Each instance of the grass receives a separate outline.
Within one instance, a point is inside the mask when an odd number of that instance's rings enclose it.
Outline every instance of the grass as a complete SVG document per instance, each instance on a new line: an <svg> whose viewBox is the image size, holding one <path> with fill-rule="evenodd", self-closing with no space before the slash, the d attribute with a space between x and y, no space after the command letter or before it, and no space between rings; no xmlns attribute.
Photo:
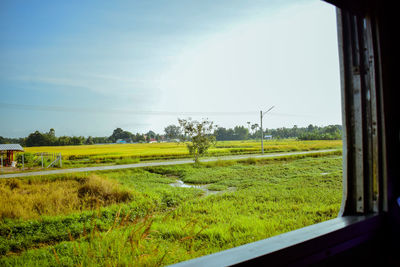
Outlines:
<svg viewBox="0 0 400 267"><path fill-rule="evenodd" d="M117 203L126 202L134 198L134 193L130 190L122 188L116 181L102 178L96 175L92 174L86 177L78 176L64 176L51 179L43 179L33 178L24 180L12 179L6 179L0 180L0 193L1 197L0 214L0 220L7 218L14 218L29 219L38 218L43 215L52 215L67 214L86 209L93 209L99 206L105 206Z"/></svg>
<svg viewBox="0 0 400 267"><path fill-rule="evenodd" d="M308 155L262 159L250 159L238 161L220 161L204 163L199 166L187 165L180 165L98 172L80 176L78 180L94 176L113 185L104 187L128 191L133 197L120 202L114 200L113 204L101 201L95 209L89 205L81 205L81 210L60 212L55 215L43 215L31 218L3 217L0 224L0 266L52 266L56 265L73 266L79 265L88 266L154 266L170 264L262 239L336 217L339 211L342 192L341 182L342 168L341 155L337 153ZM38 177L31 180L33 184L37 183L41 185L65 181L76 181L77 177L61 175L50 177ZM181 188L169 186L178 179L188 183L201 184L219 193L208 195L198 188ZM3 186L10 190L22 188L27 181L21 179L11 181ZM92 189L84 189L86 196L97 195L98 182ZM76 185L75 194L79 196L78 192L81 185ZM7 203L0 199L0 208Z"/></svg>
<svg viewBox="0 0 400 267"><path fill-rule="evenodd" d="M26 147L24 152L33 153L39 153L43 152L52 153L61 153L63 158L63 168L117 164L126 164L137 163L140 161L173 159L189 157L185 143L155 143L149 144L145 144L117 144L95 145L68 146L48 147ZM342 141L338 140L314 141L280 140L269 140L264 142L264 147L265 153L285 152L296 151L307 151L325 149L341 149ZM235 155L260 153L260 141L249 140L245 141L219 141L216 146L209 149L208 156ZM31 164L26 164L25 167L30 167L39 168L41 164L39 155ZM46 166L50 163L49 159Z"/></svg>

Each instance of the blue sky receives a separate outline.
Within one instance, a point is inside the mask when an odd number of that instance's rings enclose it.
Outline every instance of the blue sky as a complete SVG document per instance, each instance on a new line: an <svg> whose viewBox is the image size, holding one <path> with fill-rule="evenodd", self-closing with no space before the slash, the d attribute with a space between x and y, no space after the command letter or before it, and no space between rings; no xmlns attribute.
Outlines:
<svg viewBox="0 0 400 267"><path fill-rule="evenodd" d="M108 136L116 126L134 132L145 132L152 130L161 133L168 124L177 124L177 118L191 117L195 119L208 118L225 127L259 122L259 111L275 106L264 122L267 128L302 126L310 124L324 125L341 123L339 70L337 50L335 8L321 1L312 0L296 1L165 1L14 1L2 0L0 7L0 136L22 137L36 130L45 131L53 127L58 135Z"/></svg>

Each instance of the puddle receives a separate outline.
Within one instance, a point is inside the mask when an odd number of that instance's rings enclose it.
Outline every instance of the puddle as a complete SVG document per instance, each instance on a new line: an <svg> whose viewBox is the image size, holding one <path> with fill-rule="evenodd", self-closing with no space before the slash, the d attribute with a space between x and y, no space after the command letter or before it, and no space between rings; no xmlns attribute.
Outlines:
<svg viewBox="0 0 400 267"><path fill-rule="evenodd" d="M187 184L186 184L181 180L176 180L176 182L174 183L169 184L174 187L191 188L195 188L200 189L205 192L205 196L213 194L222 193L226 191L216 191L210 190L206 187L208 186L207 184L203 185Z"/></svg>
<svg viewBox="0 0 400 267"><path fill-rule="evenodd" d="M328 175L330 173L325 172L323 173L320 174L322 175Z"/></svg>
<svg viewBox="0 0 400 267"><path fill-rule="evenodd" d="M191 188L196 188L201 189L206 187L206 185L199 185L189 184L185 184L182 180L178 180L174 183L169 184L174 187L178 187Z"/></svg>

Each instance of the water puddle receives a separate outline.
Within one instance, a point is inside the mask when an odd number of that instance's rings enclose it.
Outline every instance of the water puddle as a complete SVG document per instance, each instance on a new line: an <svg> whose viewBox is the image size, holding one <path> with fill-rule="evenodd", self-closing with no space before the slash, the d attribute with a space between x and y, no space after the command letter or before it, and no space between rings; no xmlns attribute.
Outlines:
<svg viewBox="0 0 400 267"><path fill-rule="evenodd" d="M205 192L205 196L213 194L222 193L226 191L218 191L210 190L207 188L208 186L207 184L203 185L187 184L186 184L181 180L176 180L176 182L174 183L169 184L174 187L191 188L195 188L200 189Z"/></svg>

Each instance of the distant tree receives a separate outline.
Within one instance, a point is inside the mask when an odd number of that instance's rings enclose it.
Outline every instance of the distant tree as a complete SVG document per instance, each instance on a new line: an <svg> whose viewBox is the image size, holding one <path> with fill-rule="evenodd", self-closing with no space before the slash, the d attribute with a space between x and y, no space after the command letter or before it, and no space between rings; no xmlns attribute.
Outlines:
<svg viewBox="0 0 400 267"><path fill-rule="evenodd" d="M253 133L254 134L259 127L260 126L256 123L251 125L251 129Z"/></svg>
<svg viewBox="0 0 400 267"><path fill-rule="evenodd" d="M112 142L107 138L109 137L93 137L92 139L94 144L103 144Z"/></svg>
<svg viewBox="0 0 400 267"><path fill-rule="evenodd" d="M234 131L235 139L233 140L246 140L248 137L249 132L247 128L243 126L236 126L234 127Z"/></svg>
<svg viewBox="0 0 400 267"><path fill-rule="evenodd" d="M48 133L49 136L55 137L55 130L52 128L51 128Z"/></svg>
<svg viewBox="0 0 400 267"><path fill-rule="evenodd" d="M55 136L55 132L53 128L52 127L48 133L42 133L38 131L36 131L33 133L32 133L26 138L25 145L29 147L34 146L50 146L57 145L57 139Z"/></svg>
<svg viewBox="0 0 400 267"><path fill-rule="evenodd" d="M35 146L44 146L48 145L47 143L46 136L39 132L40 131L36 131L33 133L29 134L29 135L26 140L26 146L30 147Z"/></svg>
<svg viewBox="0 0 400 267"><path fill-rule="evenodd" d="M320 127L314 126L310 124L306 129L305 131L300 134L297 138L299 140L340 140L342 137L342 126L340 125L329 125L325 127Z"/></svg>
<svg viewBox="0 0 400 267"><path fill-rule="evenodd" d="M223 127L218 127L215 131L216 140L220 141L227 140L244 140L248 139L249 136L249 132L247 128L243 126L235 126L234 130L231 128L227 129Z"/></svg>
<svg viewBox="0 0 400 267"><path fill-rule="evenodd" d="M85 139L83 136L78 136L80 137L72 136L74 137L70 138L71 142L71 145L82 145L84 143Z"/></svg>
<svg viewBox="0 0 400 267"><path fill-rule="evenodd" d="M57 137L55 135L55 130L52 128L51 128L48 133L44 134L44 135L46 139L46 145L51 146L56 145L57 141Z"/></svg>
<svg viewBox="0 0 400 267"><path fill-rule="evenodd" d="M300 130L297 125L294 125L291 132L291 137L295 137L299 136Z"/></svg>
<svg viewBox="0 0 400 267"><path fill-rule="evenodd" d="M71 138L68 136L60 136L57 141L57 145L62 146L71 145Z"/></svg>
<svg viewBox="0 0 400 267"><path fill-rule="evenodd" d="M127 142L131 142L133 134L128 131L124 131L124 130L120 128L116 128L113 132L113 134L109 137L110 141L115 142L120 139L125 140Z"/></svg>
<svg viewBox="0 0 400 267"><path fill-rule="evenodd" d="M136 133L135 138L135 142L144 142L146 141L144 135L142 134Z"/></svg>
<svg viewBox="0 0 400 267"><path fill-rule="evenodd" d="M212 121L204 120L200 122L194 121L190 119L178 119L179 123L182 128L186 138L188 138L190 142L186 143L189 152L192 156L196 165L199 163L199 158L204 155L211 146L215 145L216 139L214 135L213 135L215 128Z"/></svg>
<svg viewBox="0 0 400 267"><path fill-rule="evenodd" d="M215 131L216 140L220 141L225 140L230 140L227 138L229 138L227 129L223 127L218 127Z"/></svg>
<svg viewBox="0 0 400 267"><path fill-rule="evenodd" d="M155 139L156 135L157 134L153 131L151 130L147 132L146 135L150 138Z"/></svg>
<svg viewBox="0 0 400 267"><path fill-rule="evenodd" d="M146 142L150 142L152 138L153 139L156 139L157 135L154 131L151 130L149 131L144 135L146 136L145 140Z"/></svg>
<svg viewBox="0 0 400 267"><path fill-rule="evenodd" d="M182 134L181 128L178 126L174 125L170 125L164 128L165 135L167 139L179 139Z"/></svg>
<svg viewBox="0 0 400 267"><path fill-rule="evenodd" d="M90 145L94 144L94 142L92 136L90 136L86 139L85 144Z"/></svg>

